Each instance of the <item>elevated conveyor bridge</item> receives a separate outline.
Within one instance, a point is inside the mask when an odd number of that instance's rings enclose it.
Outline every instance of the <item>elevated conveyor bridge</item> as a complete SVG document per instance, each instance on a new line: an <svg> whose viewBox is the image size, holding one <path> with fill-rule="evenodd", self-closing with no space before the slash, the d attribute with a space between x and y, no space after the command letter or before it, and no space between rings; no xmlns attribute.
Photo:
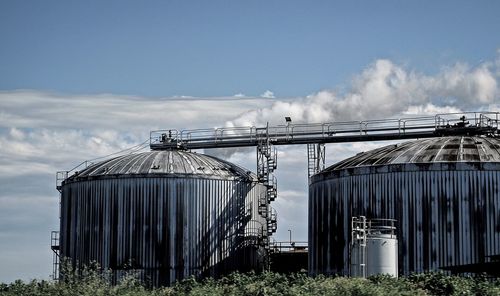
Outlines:
<svg viewBox="0 0 500 296"><path fill-rule="evenodd" d="M436 137L450 135L476 135L485 134L498 135L499 112L464 112L462 113L446 113L429 116L411 117L407 118L321 123L294 124L290 122L284 125L258 127L254 126L242 127L228 127L207 129L169 130L158 130L150 132L150 146L151 150L176 149L201 149L214 148L257 147L258 171L273 171L276 167L276 157L271 145L287 145L308 144L308 172L309 176L320 171L324 166L324 143L339 143L365 141L397 140ZM264 160L268 157L270 164L270 169L261 166L258 162Z"/></svg>
<svg viewBox="0 0 500 296"><path fill-rule="evenodd" d="M424 138L448 135L497 133L498 129L499 112L466 112L464 113L450 113L408 118L322 123L293 124L258 127L253 126L243 127L231 127L203 129L177 130L173 129L152 131L150 135L150 146L151 150L176 149L228 148L258 146L260 142L269 140L272 145L316 144L349 142Z"/></svg>

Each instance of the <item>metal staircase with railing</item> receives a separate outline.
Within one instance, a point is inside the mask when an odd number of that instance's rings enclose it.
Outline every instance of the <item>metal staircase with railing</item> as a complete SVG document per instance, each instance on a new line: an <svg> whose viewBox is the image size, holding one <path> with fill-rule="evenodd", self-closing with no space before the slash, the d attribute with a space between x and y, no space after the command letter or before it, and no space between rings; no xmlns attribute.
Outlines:
<svg viewBox="0 0 500 296"><path fill-rule="evenodd" d="M266 188L265 194L261 195L259 198L258 210L260 215L266 219L267 236L269 236L276 232L276 212L270 205L277 197L277 182L276 178L273 174L277 167L277 149L271 144L270 137L261 137L257 145L257 177L259 182L263 184ZM266 241L264 247L269 250L269 241Z"/></svg>
<svg viewBox="0 0 500 296"><path fill-rule="evenodd" d="M267 232L269 236L270 236L276 232L277 230L277 213L275 209L270 206L269 213L269 219L267 219Z"/></svg>

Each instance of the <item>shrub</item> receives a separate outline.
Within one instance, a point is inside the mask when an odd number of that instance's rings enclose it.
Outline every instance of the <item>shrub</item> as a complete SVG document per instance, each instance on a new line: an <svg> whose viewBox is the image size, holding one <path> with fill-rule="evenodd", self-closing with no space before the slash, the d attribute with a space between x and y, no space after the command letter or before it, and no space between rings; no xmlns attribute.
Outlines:
<svg viewBox="0 0 500 296"><path fill-rule="evenodd" d="M176 283L172 287L154 288L145 287L133 273L124 277L117 283L113 284L110 272L101 270L97 264L77 271L66 265L64 281L36 281L25 282L18 280L10 284L0 283L0 295L31 295L35 296L52 295L90 295L94 296L133 295L143 296L150 295L156 296L165 295L221 295L226 296L267 295L343 295L352 296L375 295L385 296L400 295L500 295L500 281L489 279L484 276L469 277L450 276L440 272L413 274L407 277L395 278L385 275L374 276L367 279L356 278L319 276L310 277L304 272L287 275L269 272L259 273L233 273L219 279L208 278L198 279L191 277Z"/></svg>

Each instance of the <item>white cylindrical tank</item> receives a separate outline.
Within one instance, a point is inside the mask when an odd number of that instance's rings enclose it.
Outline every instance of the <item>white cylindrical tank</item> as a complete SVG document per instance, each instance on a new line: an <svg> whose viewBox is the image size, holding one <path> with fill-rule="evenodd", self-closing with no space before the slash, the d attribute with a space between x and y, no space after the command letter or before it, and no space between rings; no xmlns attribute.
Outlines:
<svg viewBox="0 0 500 296"><path fill-rule="evenodd" d="M387 274L397 278L398 274L398 242L395 235L387 234L368 234L366 242L366 276L369 276L379 274Z"/></svg>
<svg viewBox="0 0 500 296"><path fill-rule="evenodd" d="M391 219L372 219L368 220L363 216L352 218L352 225L350 256L350 275L354 277L366 277L379 274L387 274L398 278L398 243L396 234L395 220Z"/></svg>

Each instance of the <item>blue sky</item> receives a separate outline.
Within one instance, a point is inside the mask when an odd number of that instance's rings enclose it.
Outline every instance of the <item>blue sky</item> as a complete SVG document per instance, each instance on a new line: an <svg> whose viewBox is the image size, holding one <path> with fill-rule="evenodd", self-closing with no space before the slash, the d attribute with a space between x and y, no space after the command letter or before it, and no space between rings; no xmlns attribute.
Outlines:
<svg viewBox="0 0 500 296"><path fill-rule="evenodd" d="M441 65L459 60L472 64L494 58L499 42L499 1L245 1L68 1L3 1L0 5L0 89L35 89L69 93L109 93L151 96L189 95L194 96L225 96L240 93L257 96L269 88L281 97L305 96L320 89L337 88L375 59L386 58L415 67L425 72L437 72Z"/></svg>
<svg viewBox="0 0 500 296"><path fill-rule="evenodd" d="M48 1L26 1L2 0L0 4L0 282L34 278L47 279L51 271L50 231L58 228L58 193L55 189L55 172L71 168L82 161L109 154L140 143L148 138L150 130L162 128L207 128L219 126L241 126L283 123L284 116L291 116L294 122L319 122L396 117L472 110L500 112L500 1ZM307 179L305 146L279 147L277 172L279 196L274 204L279 216L277 240L288 240L288 229L293 229L293 239L307 240ZM332 144L327 146L327 165L386 143ZM213 151L209 152L255 171L255 152L252 148L234 151Z"/></svg>

